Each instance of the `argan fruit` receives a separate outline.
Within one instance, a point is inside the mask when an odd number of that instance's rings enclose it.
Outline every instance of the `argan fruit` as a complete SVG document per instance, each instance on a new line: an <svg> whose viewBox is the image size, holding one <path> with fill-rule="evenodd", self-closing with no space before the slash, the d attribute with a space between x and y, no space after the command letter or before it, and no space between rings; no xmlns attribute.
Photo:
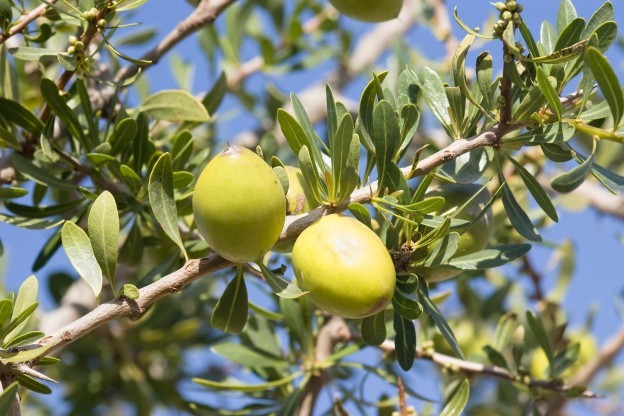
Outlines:
<svg viewBox="0 0 624 416"><path fill-rule="evenodd" d="M193 211L198 230L215 252L226 259L235 263L245 263L257 260L270 250L280 236L285 221L286 209L285 195L278 179L269 166L255 153L243 147L231 146L212 159L201 174L197 182L193 196Z"/></svg>
<svg viewBox="0 0 624 416"><path fill-rule="evenodd" d="M360 318L372 315L384 309L393 297L396 280L394 264L385 246L376 234L367 227L353 218L333 214L322 218L302 232L294 244L292 261L296 277L302 289L310 292L309 296L314 304L324 311L346 318Z"/></svg>
<svg viewBox="0 0 624 416"><path fill-rule="evenodd" d="M473 225L465 231L460 231L460 239L458 247L453 257L458 257L479 251L485 248L494 230L492 211L489 207L485 214ZM445 205L435 214L446 216L452 214L478 191L482 186L475 184L446 184L427 193L426 197L433 197L437 196L445 198ZM491 197L488 191L483 189L455 218L473 222L480 214ZM459 275L462 270L441 266L433 267L417 267L415 271L429 281L443 281ZM427 252L432 253L437 244L429 247Z"/></svg>
<svg viewBox="0 0 624 416"><path fill-rule="evenodd" d="M403 4L403 0L328 0L334 7L343 14L357 20L368 22L381 22L391 20L397 17Z"/></svg>

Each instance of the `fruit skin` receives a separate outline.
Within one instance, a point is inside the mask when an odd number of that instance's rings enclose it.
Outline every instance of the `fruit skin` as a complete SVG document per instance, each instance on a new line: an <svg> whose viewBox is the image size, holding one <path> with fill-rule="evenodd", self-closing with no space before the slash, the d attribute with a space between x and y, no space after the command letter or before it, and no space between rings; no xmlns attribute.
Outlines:
<svg viewBox="0 0 624 416"><path fill-rule="evenodd" d="M302 232L294 244L292 261L296 277L302 289L307 290L313 303L321 309L344 318L360 318L372 315L384 309L391 300L394 292L396 280L394 264L386 248L377 235L367 227L353 218L333 214L322 218Z"/></svg>
<svg viewBox="0 0 624 416"><path fill-rule="evenodd" d="M381 22L393 19L397 17L403 4L403 0L328 0L334 7L342 13L354 19L369 22Z"/></svg>
<svg viewBox="0 0 624 416"><path fill-rule="evenodd" d="M226 259L235 263L244 263L257 260L270 250L280 236L285 221L286 209L285 195L278 179L269 166L255 153L243 147L230 146L210 161L198 179L193 196L193 210L196 223L199 231L214 251Z"/></svg>
<svg viewBox="0 0 624 416"><path fill-rule="evenodd" d="M299 168L291 166L284 166L289 180L289 188L286 195L287 205L287 215L297 215L309 212L311 209L316 208L317 204L311 204L310 202L312 198L308 198L310 191L303 178L302 172ZM272 251L283 253L288 253L292 251L295 239L279 242L272 249Z"/></svg>
<svg viewBox="0 0 624 416"><path fill-rule="evenodd" d="M492 209L488 208L485 215L480 218L471 228L461 233L458 247L453 257L458 257L479 251L485 248L494 230ZM427 193L427 197L441 196L445 198L445 204L437 213L437 215L448 215L452 213L474 195L482 186L475 184L446 184ZM483 189L455 218L471 221L478 217L491 197L488 191ZM437 282L449 279L460 274L463 270L440 266L435 267L417 267L415 271L428 280ZM428 250L429 254L434 250L435 246L430 246Z"/></svg>
<svg viewBox="0 0 624 416"><path fill-rule="evenodd" d="M598 346L592 335L586 332L576 331L570 331L570 343L579 343L579 352L576 361L569 367L563 371L560 375L567 379L571 377L592 360L598 352ZM538 348L532 356L530 364L530 371L532 376L536 378L548 378L548 373L549 365L547 356L543 349Z"/></svg>

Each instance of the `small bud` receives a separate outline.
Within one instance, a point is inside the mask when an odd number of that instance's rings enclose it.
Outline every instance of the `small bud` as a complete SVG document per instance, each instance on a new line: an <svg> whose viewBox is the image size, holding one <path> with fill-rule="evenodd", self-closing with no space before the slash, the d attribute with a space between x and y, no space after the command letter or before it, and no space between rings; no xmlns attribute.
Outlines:
<svg viewBox="0 0 624 416"><path fill-rule="evenodd" d="M517 4L516 9L517 12L520 13L523 11L523 6L519 4Z"/></svg>
<svg viewBox="0 0 624 416"><path fill-rule="evenodd" d="M512 16L513 20L514 23L519 24L523 21L522 20L520 14L516 12L514 12Z"/></svg>
<svg viewBox="0 0 624 416"><path fill-rule="evenodd" d="M69 46L67 50L67 53L70 54L74 54L75 52L75 47L73 46Z"/></svg>
<svg viewBox="0 0 624 416"><path fill-rule="evenodd" d="M516 1L511 0L513 1L508 1L506 5L507 10L511 11L512 12L516 10L517 6L517 5Z"/></svg>
<svg viewBox="0 0 624 416"><path fill-rule="evenodd" d="M491 3L498 11L505 11L507 8L506 4L502 2Z"/></svg>
<svg viewBox="0 0 624 416"><path fill-rule="evenodd" d="M508 11L505 11L501 13L501 19L505 21L508 21L512 19L512 13Z"/></svg>
<svg viewBox="0 0 624 416"><path fill-rule="evenodd" d="M513 56L509 54L505 54L503 58L504 62L507 63L511 63L513 60Z"/></svg>
<svg viewBox="0 0 624 416"><path fill-rule="evenodd" d="M102 30L105 29L106 25L106 20L104 19L100 19L99 21L98 19L97 25L98 29Z"/></svg>
<svg viewBox="0 0 624 416"><path fill-rule="evenodd" d="M75 45L77 41L78 43L78 39L77 37L72 35L73 36L70 36L68 40L70 45Z"/></svg>
<svg viewBox="0 0 624 416"><path fill-rule="evenodd" d="M84 43L79 41L75 43L74 48L76 52L82 52L84 49Z"/></svg>

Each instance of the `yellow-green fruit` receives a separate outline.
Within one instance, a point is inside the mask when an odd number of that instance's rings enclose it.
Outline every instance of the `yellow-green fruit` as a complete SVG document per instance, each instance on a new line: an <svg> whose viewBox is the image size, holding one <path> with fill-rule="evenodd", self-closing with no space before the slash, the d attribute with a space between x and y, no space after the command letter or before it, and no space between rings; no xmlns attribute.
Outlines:
<svg viewBox="0 0 624 416"><path fill-rule="evenodd" d="M460 347L465 357L475 357L485 355L481 347L490 344L490 336L489 331L485 328L476 328L472 321L465 319L454 322L449 322ZM455 352L445 339L441 333L437 332L432 337L435 351L447 355L455 356Z"/></svg>
<svg viewBox="0 0 624 416"><path fill-rule="evenodd" d="M333 314L347 318L359 318L372 315L384 309L392 298L395 286L395 269L391 258L385 246L372 230L353 218L333 214L323 218L305 230L296 241L293 249L292 260L295 274L302 289L309 291L311 300L321 309Z"/></svg>
<svg viewBox="0 0 624 416"><path fill-rule="evenodd" d="M561 374L562 377L569 378L577 372L594 358L598 352L598 347L594 338L589 333L583 332L570 333L570 343L579 343L579 352L576 361ZM548 359L543 349L538 348L533 355L531 360L530 367L531 375L536 378L548 378L549 374L549 364Z"/></svg>
<svg viewBox="0 0 624 416"><path fill-rule="evenodd" d="M454 257L470 254L485 248L494 230L492 211L490 207L486 212L475 224L465 231L461 232L459 244ZM437 214L446 216L452 214L479 190L482 186L474 184L447 184L431 191L425 196L432 197L437 196L445 198L445 204ZM457 214L455 218L470 221L475 220L485 207L491 196L487 190L482 190L462 211ZM429 268L420 267L415 270L429 281L440 281L452 278L460 274L461 270L441 266ZM435 245L428 249L429 254L435 249Z"/></svg>
<svg viewBox="0 0 624 416"><path fill-rule="evenodd" d="M332 5L340 12L354 19L369 22L381 22L393 19L397 17L403 4L403 0L329 0Z"/></svg>
<svg viewBox="0 0 624 416"><path fill-rule="evenodd" d="M285 166L285 168L289 182L289 188L286 195L287 205L287 215L297 215L305 213L316 207L316 204L311 204L308 196L310 191L304 180L300 169L292 166ZM293 239L276 244L271 250L282 253L287 253L292 251L295 240Z"/></svg>
<svg viewBox="0 0 624 416"><path fill-rule="evenodd" d="M205 168L198 179L193 196L193 210L196 223L199 231L214 251L226 259L236 263L244 263L257 260L270 250L278 239L285 221L286 209L285 195L278 179L271 169L256 153L238 146L231 146L216 156Z"/></svg>

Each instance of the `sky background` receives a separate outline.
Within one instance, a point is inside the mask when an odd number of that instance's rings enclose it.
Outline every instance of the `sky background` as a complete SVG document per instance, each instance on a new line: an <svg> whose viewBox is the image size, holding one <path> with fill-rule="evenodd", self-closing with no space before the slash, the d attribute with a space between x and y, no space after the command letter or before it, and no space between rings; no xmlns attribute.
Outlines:
<svg viewBox="0 0 624 416"><path fill-rule="evenodd" d="M576 271L564 304L573 327L582 325L589 308L597 308L593 330L601 343L622 326L622 320L614 305L622 300L624 287L621 264L624 251L621 241L624 234L624 222L591 211L573 212L559 209L560 223L542 232L544 240L559 243L567 239L575 241L576 257ZM0 261L0 270L4 269L6 291L16 291L21 283L30 275L33 262L50 233L16 228L0 222L0 237L6 250ZM191 11L191 7L183 0L150 0L140 10L133 20L158 29L158 34L152 44L172 28ZM190 36L175 49L175 55L194 64L195 70L192 92L197 94L210 88L217 74L211 72L202 53L198 52L198 36ZM238 132L256 127L256 121L241 110L234 99L228 97L220 109L220 114L226 114L230 121L219 125L219 140L224 141L232 139ZM283 77L270 77L283 92L299 91L323 78L333 67L329 62L308 70ZM539 34L539 26L544 19L555 21L559 2L552 0L525 0L523 16L529 27ZM461 16L470 26L480 26L493 9L487 1L481 0L448 1L450 10L457 4ZM416 28L408 34L409 43L429 57L438 58L445 55L443 47L426 29ZM146 73L154 89L180 88L170 71L171 54ZM556 270L550 271L545 267L553 251L536 247L531 252L532 259L544 274L544 283L547 290L556 282ZM71 268L61 248L51 260L37 275L41 279L56 270ZM589 18L602 1L580 0L575 2L579 16ZM614 45L608 55L622 80L624 66L620 47ZM343 91L350 98L357 100L367 79L359 77ZM253 75L248 81L252 89L262 90L265 79L263 75ZM370 24L356 22L343 18L347 24L361 33L372 28ZM617 22L624 24L624 6L620 0L614 3ZM243 53L243 60L255 56L258 52L249 46ZM45 310L54 306L50 298L43 296L41 307ZM125 48L124 52L137 57L146 47L138 49ZM464 37L461 28L453 22L454 33L459 38ZM480 49L470 52L468 63L473 62ZM481 49L498 49L498 44L485 44ZM385 67L383 58L378 68Z"/></svg>

